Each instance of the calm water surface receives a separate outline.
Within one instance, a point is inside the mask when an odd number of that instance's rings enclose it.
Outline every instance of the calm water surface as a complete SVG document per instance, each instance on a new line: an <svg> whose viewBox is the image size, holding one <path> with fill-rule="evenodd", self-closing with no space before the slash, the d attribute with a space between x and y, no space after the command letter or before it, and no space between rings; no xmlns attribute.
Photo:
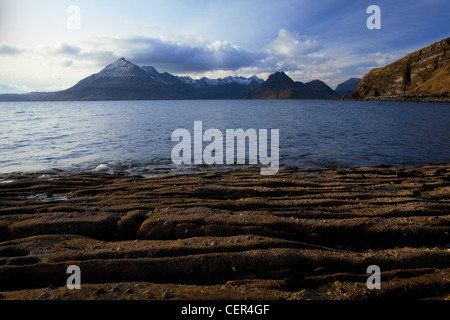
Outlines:
<svg viewBox="0 0 450 320"><path fill-rule="evenodd" d="M242 165L226 166L175 166L170 159L172 148L178 143L171 141L171 132L178 128L185 128L193 134L193 123L197 120L203 121L203 129L216 128L225 133L225 129L280 129L280 166L311 167L343 167L385 164L396 166L407 166L442 163L450 163L450 104L308 100L203 100L199 101L133 101L71 102L0 102L0 173L18 172L73 173L85 171L124 171L148 175L176 172L186 172L242 168Z"/></svg>

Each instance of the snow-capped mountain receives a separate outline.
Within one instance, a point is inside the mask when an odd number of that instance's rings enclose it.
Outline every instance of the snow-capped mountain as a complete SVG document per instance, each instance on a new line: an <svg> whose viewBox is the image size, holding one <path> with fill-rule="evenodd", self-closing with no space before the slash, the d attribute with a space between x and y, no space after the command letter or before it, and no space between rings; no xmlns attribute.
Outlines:
<svg viewBox="0 0 450 320"><path fill-rule="evenodd" d="M209 86L219 86L231 84L235 83L247 86L251 86L253 81L260 85L265 81L255 76L249 78L241 77L234 77L230 76L223 78L214 79L210 79L205 77L195 80L188 76L178 77L178 78L187 84L193 87L199 88L206 85Z"/></svg>
<svg viewBox="0 0 450 320"><path fill-rule="evenodd" d="M80 81L74 86L66 90L54 93L53 94L55 100L148 100L181 99L192 99L196 98L196 94L185 85L177 85L161 79L161 75L154 68L145 70L121 57L120 59L104 68L99 72L88 77Z"/></svg>
<svg viewBox="0 0 450 320"><path fill-rule="evenodd" d="M235 84L253 88L261 85L265 81L255 76L249 78L241 77L234 77L230 76L223 78L211 79L204 77L200 79L194 79L188 76L174 76L167 72L163 73L159 73L153 66L143 66L141 68L149 73L155 81L163 83L175 85L181 82L193 88L200 90L209 87L217 87L230 85Z"/></svg>
<svg viewBox="0 0 450 320"><path fill-rule="evenodd" d="M232 99L241 98L252 92L265 81L255 76L249 78L241 77L233 77L229 76L224 78L215 79L211 79L204 77L200 79L193 79L188 76L175 76L166 72L160 73L152 66L143 66L141 68L149 73L153 80L163 84L181 87L187 87L194 91L199 99Z"/></svg>
<svg viewBox="0 0 450 320"><path fill-rule="evenodd" d="M144 77L148 76L149 72L128 61L124 58L120 58L120 59L106 67L98 73L91 76L85 79L120 79L132 77Z"/></svg>
<svg viewBox="0 0 450 320"><path fill-rule="evenodd" d="M223 79L212 79L204 78L197 80L186 77L179 77L166 72L161 73L151 66L137 66L123 57L96 73L83 79L71 88L62 91L47 93L37 93L26 95L10 96L15 100L141 100L188 99L237 99L242 98L260 86L262 80L255 77L250 78L236 77L227 77Z"/></svg>
<svg viewBox="0 0 450 320"><path fill-rule="evenodd" d="M159 74L159 72L152 66L144 66L140 68L142 69L148 73L153 76L158 76Z"/></svg>
<svg viewBox="0 0 450 320"><path fill-rule="evenodd" d="M200 79L193 79L187 76L176 76L166 72L160 73L152 66L139 67L124 58L120 58L97 73L83 79L71 88L62 91L46 93L34 93L19 95L0 95L0 101L34 101L39 100L43 101L80 100L161 100L176 99L180 100L193 99L241 99L282 98L301 99L305 98L314 99L327 99L336 97L338 94L321 81L313 81L306 83L295 82L283 73L278 72L272 75L265 81L255 76L249 77L230 76L217 79L211 79L204 77Z"/></svg>
<svg viewBox="0 0 450 320"><path fill-rule="evenodd" d="M49 101L74 100L161 100L176 99L180 100L193 99L231 99L284 97L282 93L277 92L286 86L290 94L285 98L303 98L318 99L331 98L337 95L336 92L320 81L312 81L308 83L295 83L289 78L286 85L279 84L280 81L273 81L280 73L272 74L266 82L255 76L247 78L238 76L232 76L216 79L211 79L204 77L200 79L193 79L187 76L176 76L166 72L160 73L152 66L138 66L124 58L120 58L97 73L83 79L71 88L62 91L46 93L34 93L19 95L6 95L0 96L0 100L7 101L14 101L45 100ZM272 94L274 89L279 90Z"/></svg>

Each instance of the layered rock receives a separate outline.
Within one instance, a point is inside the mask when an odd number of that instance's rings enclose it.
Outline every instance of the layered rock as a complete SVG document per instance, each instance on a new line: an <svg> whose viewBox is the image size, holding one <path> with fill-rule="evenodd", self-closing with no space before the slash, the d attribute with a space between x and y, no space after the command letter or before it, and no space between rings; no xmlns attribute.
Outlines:
<svg viewBox="0 0 450 320"><path fill-rule="evenodd" d="M364 76L352 97L358 99L379 100L412 100L435 101L450 101L450 37L406 56L385 67L374 69Z"/></svg>
<svg viewBox="0 0 450 320"><path fill-rule="evenodd" d="M14 174L1 176L0 191L0 298L7 299L361 299L446 298L450 288L450 215L450 166L443 165L403 169L393 169L382 166L342 169L286 169L273 176L261 176L257 170L205 173L147 178L138 176L87 174L65 177L43 178ZM65 286L68 275L66 271L69 265L77 265L81 268L82 290L70 290ZM381 268L382 290L369 290L366 285L368 265L377 265Z"/></svg>

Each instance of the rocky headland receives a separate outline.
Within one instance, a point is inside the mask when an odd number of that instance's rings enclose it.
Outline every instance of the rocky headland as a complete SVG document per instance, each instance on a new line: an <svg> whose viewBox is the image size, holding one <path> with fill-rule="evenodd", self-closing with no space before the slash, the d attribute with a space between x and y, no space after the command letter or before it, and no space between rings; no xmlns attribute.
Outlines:
<svg viewBox="0 0 450 320"><path fill-rule="evenodd" d="M351 98L358 100L424 101L431 102L450 102L450 37L416 51L382 68L377 68L372 70L364 76Z"/></svg>

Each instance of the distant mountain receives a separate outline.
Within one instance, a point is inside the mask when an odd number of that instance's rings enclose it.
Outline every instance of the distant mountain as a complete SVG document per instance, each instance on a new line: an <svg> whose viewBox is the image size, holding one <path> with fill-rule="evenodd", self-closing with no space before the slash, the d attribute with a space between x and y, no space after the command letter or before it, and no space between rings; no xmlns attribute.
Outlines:
<svg viewBox="0 0 450 320"><path fill-rule="evenodd" d="M352 97L356 99L377 100L395 100L450 101L450 38L447 38L412 53L382 68L373 69L363 77Z"/></svg>
<svg viewBox="0 0 450 320"><path fill-rule="evenodd" d="M72 87L62 91L46 93L10 94L0 95L0 101L39 101L92 100L161 100L176 99L180 100L189 99L239 99L243 98L252 99L328 99L340 97L339 95L322 81L316 80L305 83L294 81L283 72L277 72L273 74L265 81L255 76L247 78L243 77L228 77L216 79L209 79L205 77L196 80L186 76L176 76L166 72L160 73L152 66L146 66L140 67L128 61L123 57L109 65L99 72L83 79Z"/></svg>
<svg viewBox="0 0 450 320"><path fill-rule="evenodd" d="M66 90L51 94L47 97L57 100L127 100L180 99L191 99L196 97L195 93L185 86L180 86L177 84L161 81L147 71L135 65L123 58L109 65L98 73L90 76L80 81L74 86Z"/></svg>
<svg viewBox="0 0 450 320"><path fill-rule="evenodd" d="M336 87L335 91L341 96L351 97L352 96L361 80L360 78L350 78Z"/></svg>
<svg viewBox="0 0 450 320"><path fill-rule="evenodd" d="M270 75L268 79L256 90L248 98L257 99L288 99L291 97L293 88L295 87L295 82L283 72L277 72Z"/></svg>
<svg viewBox="0 0 450 320"><path fill-rule="evenodd" d="M56 92L44 93L12 94L6 94L0 95L0 101L43 101L48 100L53 101L76 100L153 100L182 99L231 99L242 98L252 92L264 82L255 76L250 78L238 77L227 77L223 79L212 79L204 78L197 80L187 77L179 77L166 72L160 73L152 66L140 67L122 58L109 65L99 72L79 81L76 85L68 89Z"/></svg>
<svg viewBox="0 0 450 320"><path fill-rule="evenodd" d="M179 77L179 79L199 92L201 99L240 99L250 94L259 87L265 81L255 76L249 78L239 77L230 77L215 79L209 79L204 77L198 80L195 80L189 77Z"/></svg>
<svg viewBox="0 0 450 320"><path fill-rule="evenodd" d="M305 83L293 81L292 79L283 72L276 72L270 76L262 85L251 94L246 97L250 99L330 99L339 97L339 95L327 85L323 82L319 80L315 80L310 82Z"/></svg>

